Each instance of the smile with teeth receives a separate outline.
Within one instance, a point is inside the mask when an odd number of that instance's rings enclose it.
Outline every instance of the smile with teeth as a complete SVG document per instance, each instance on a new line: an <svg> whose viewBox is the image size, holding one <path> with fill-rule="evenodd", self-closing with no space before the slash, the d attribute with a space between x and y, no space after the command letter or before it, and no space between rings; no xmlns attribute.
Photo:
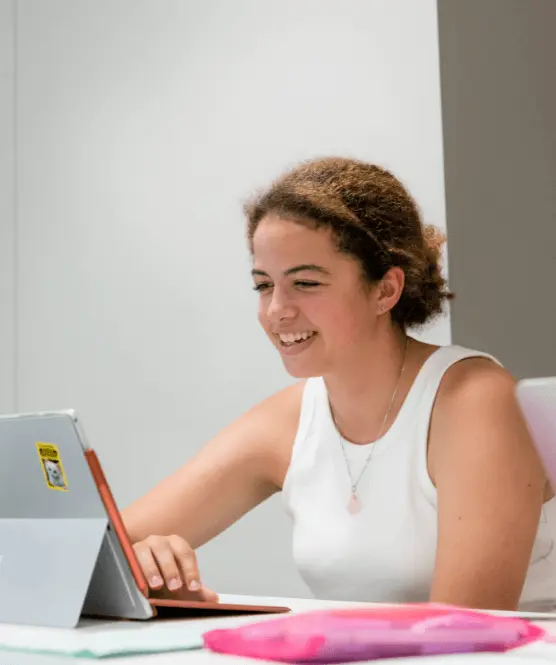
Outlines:
<svg viewBox="0 0 556 665"><path fill-rule="evenodd" d="M286 346L290 346L294 344L300 343L315 336L317 331L304 331L306 332L290 333L279 333L278 336L282 344Z"/></svg>

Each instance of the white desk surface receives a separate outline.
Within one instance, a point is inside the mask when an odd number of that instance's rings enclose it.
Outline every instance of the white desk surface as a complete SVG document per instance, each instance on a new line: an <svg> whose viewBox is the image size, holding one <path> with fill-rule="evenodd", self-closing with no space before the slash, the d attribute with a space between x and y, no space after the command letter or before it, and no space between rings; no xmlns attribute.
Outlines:
<svg viewBox="0 0 556 665"><path fill-rule="evenodd" d="M221 655L202 650L186 651L139 656L93 659L74 658L58 655L41 655L29 653L7 652L0 652L0 665L59 665L63 663L69 665L81 665L96 662L100 665L226 665L251 665L266 662ZM476 665L500 665L500 659L506 659L508 665L547 665L549 661L556 662L556 640L554 644L534 644L502 654L488 654L490 653L409 658L396 661L405 665L449 665ZM344 607L362 604L319 601L315 600L221 595L222 602L236 602L288 606L295 612L333 607ZM556 638L556 614L555 619L537 622ZM250 617L246 617L244 621L249 622Z"/></svg>

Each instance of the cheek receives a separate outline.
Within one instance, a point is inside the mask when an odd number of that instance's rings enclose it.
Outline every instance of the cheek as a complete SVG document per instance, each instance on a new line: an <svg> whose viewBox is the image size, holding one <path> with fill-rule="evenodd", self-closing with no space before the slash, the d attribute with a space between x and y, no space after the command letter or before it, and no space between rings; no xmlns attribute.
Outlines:
<svg viewBox="0 0 556 665"><path fill-rule="evenodd" d="M370 309L367 302L362 302L358 299L345 299L331 303L330 307L326 309L326 314L321 312L321 326L323 330L330 339L336 340L340 343L347 344L354 342L363 336L367 337L373 326L373 320L370 314Z"/></svg>

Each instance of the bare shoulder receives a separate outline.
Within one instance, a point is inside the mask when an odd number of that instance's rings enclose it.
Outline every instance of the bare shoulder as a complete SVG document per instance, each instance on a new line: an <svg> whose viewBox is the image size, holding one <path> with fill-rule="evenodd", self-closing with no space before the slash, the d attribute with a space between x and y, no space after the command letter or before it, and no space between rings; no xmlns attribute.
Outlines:
<svg viewBox="0 0 556 665"><path fill-rule="evenodd" d="M301 404L306 381L299 381L277 392L263 400L251 408L247 413L248 417L255 419L261 419L266 423L272 422L274 424L280 426L284 420L288 421L291 425L293 421L297 424L301 411Z"/></svg>
<svg viewBox="0 0 556 665"><path fill-rule="evenodd" d="M461 407L461 400L464 400L463 406L469 402L475 402L486 396L497 401L505 399L515 403L515 379L507 370L489 358L477 356L464 359L456 363L447 371L439 389L437 403L441 409L450 409Z"/></svg>
<svg viewBox="0 0 556 665"><path fill-rule="evenodd" d="M281 488L290 462L294 441L299 423L305 381L300 381L274 394L258 403L227 427L226 439L237 442L237 454L257 460L259 469L266 479L278 488Z"/></svg>
<svg viewBox="0 0 556 665"><path fill-rule="evenodd" d="M471 357L458 362L449 369L441 382L431 420L429 444L429 469L433 477L438 475L440 466L450 463L457 464L464 458L476 458L489 453L503 458L510 454L530 455L532 447L530 437L517 402L515 393L516 381L510 373L498 364L485 357Z"/></svg>
<svg viewBox="0 0 556 665"><path fill-rule="evenodd" d="M300 417L303 392L306 381L300 381L282 390L263 400L249 410L243 417L255 427L265 432L265 439L271 440L275 443L280 443L285 436L287 440L290 435L295 435Z"/></svg>

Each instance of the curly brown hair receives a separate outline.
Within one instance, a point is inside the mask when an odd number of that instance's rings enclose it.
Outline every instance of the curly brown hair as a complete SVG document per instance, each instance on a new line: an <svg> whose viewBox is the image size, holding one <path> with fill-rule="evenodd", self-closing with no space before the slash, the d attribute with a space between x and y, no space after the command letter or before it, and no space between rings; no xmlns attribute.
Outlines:
<svg viewBox="0 0 556 665"><path fill-rule="evenodd" d="M442 312L445 301L454 296L448 289L439 264L441 248L445 238L433 225L423 225L416 202L396 177L382 167L353 159L331 157L303 162L274 181L269 188L244 206L247 217L247 235L251 251L253 238L259 222L270 213L318 228L330 228L336 239L338 250L354 257L361 265L366 279L371 285L382 279L390 268L398 265L405 273L405 284L400 299L391 312L392 320L404 328L423 325Z"/></svg>

